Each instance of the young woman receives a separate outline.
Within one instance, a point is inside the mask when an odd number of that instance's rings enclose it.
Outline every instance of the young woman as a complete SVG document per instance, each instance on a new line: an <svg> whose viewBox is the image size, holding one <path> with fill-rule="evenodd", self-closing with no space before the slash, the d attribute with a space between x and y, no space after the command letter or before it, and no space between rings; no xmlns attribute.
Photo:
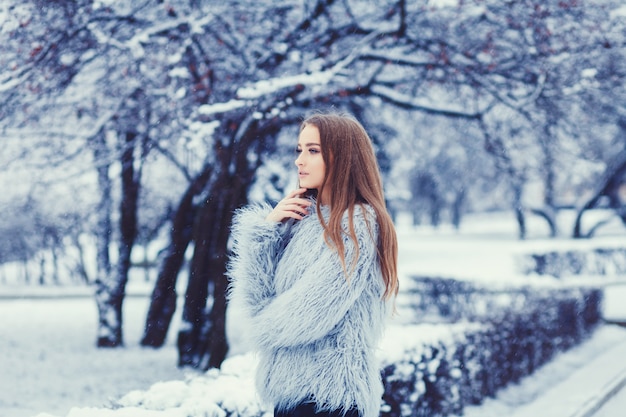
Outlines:
<svg viewBox="0 0 626 417"><path fill-rule="evenodd" d="M298 141L296 162L300 188L291 192L273 208L268 205L249 206L237 212L233 225L233 255L229 265L230 296L244 306L249 317L251 337L259 352L257 387L262 399L273 405L276 417L320 415L338 417L374 417L379 415L383 390L380 373L375 354L390 305L398 290L397 269L397 243L395 229L385 207L381 178L371 141L363 127L351 116L340 114L315 114L302 122Z"/></svg>

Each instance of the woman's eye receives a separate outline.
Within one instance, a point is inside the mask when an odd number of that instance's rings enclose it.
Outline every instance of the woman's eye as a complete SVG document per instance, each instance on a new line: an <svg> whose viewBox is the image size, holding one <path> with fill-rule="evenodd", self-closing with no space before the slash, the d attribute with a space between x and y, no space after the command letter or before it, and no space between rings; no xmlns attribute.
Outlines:
<svg viewBox="0 0 626 417"><path fill-rule="evenodd" d="M302 150L301 148L297 148L296 147L295 152L299 154L300 152L301 154Z"/></svg>
<svg viewBox="0 0 626 417"><path fill-rule="evenodd" d="M317 149L310 149L310 153L315 154L319 153L320 151Z"/></svg>

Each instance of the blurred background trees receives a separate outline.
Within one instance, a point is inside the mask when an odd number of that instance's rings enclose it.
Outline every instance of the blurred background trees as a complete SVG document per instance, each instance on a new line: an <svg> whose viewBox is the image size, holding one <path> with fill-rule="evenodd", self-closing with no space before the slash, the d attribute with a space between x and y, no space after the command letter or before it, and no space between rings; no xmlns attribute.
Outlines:
<svg viewBox="0 0 626 417"><path fill-rule="evenodd" d="M5 2L0 8L0 119L2 203L0 262L24 264L24 282L61 282L62 269L71 273L62 280L94 284L99 316L98 346L123 346L122 307L131 264L142 247L146 263L159 261L142 345L162 346L176 307L178 278L184 271L187 285L178 340L180 364L203 368L219 366L228 349L225 337L225 268L232 211L251 200L276 199L294 183L291 167L298 122L312 109L339 108L354 113L372 134L383 167L390 211L412 211L416 222L461 224L464 213L489 210L515 211L521 239L525 237L527 216L538 215L546 221L549 235L589 236L617 217L626 225L626 111L624 50L626 9L619 1L388 0L379 2L356 0L282 1L161 1L157 0L48 2L31 0ZM584 228L582 219L586 210L608 208L605 222ZM562 209L574 209L577 214L569 230L561 231L555 218Z"/></svg>

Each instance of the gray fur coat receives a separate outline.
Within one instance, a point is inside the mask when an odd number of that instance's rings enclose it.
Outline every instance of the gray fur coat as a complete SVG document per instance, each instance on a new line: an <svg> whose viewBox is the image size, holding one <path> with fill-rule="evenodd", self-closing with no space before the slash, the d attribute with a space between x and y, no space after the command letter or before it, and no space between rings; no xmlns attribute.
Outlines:
<svg viewBox="0 0 626 417"><path fill-rule="evenodd" d="M374 212L369 206L365 210L355 207L354 224L359 246L359 255L355 265L356 248L351 239L344 235L347 277L338 255L324 242L323 231L313 206L304 220L281 223L268 222L264 219L272 208L268 205L252 205L237 212L232 227L233 252L228 271L231 282L229 297L245 307L251 330L251 338L258 350L259 362L256 385L262 399L280 410L289 409L301 402L312 400L317 404L318 410L328 410L357 408L363 417L374 417L379 415L383 390L379 366L375 352L384 327L388 306L382 298L384 286L376 252L377 227ZM328 218L329 210L322 206L323 217ZM347 231L347 213L342 220Z"/></svg>

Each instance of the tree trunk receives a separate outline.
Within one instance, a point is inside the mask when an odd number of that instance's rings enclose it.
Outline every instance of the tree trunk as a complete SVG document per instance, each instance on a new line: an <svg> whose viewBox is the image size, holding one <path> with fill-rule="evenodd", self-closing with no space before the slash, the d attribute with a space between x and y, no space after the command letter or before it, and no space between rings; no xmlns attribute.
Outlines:
<svg viewBox="0 0 626 417"><path fill-rule="evenodd" d="M558 232L557 227L556 218L556 214L551 207L547 206L543 209L531 209L532 213L544 219L548 225L550 232L550 237L556 237Z"/></svg>
<svg viewBox="0 0 626 417"><path fill-rule="evenodd" d="M223 130L220 134L230 138L229 146L223 146L219 140L216 144L216 155L219 166L215 180L211 182L205 202L198 210L193 235L195 247L182 316L182 325L178 335L179 366L191 366L205 370L211 367L219 368L227 353L228 349L225 324L227 303L226 299L227 279L225 274L227 262L227 246L233 214L235 210L247 202L247 192L255 173L262 161L261 155L269 138L274 138L285 120L278 119L269 121L260 127L259 121L246 112L230 120L224 120L220 126ZM254 161L250 161L248 157L251 151L260 156Z"/></svg>
<svg viewBox="0 0 626 417"><path fill-rule="evenodd" d="M604 173L598 190L583 206L578 212L576 217L572 237L577 238L588 237L582 233L582 218L584 213L597 205L600 199L604 196L612 196L617 195L620 185L624 183L624 178L626 175L626 149L615 155L612 161L608 163ZM617 210L618 215L621 213Z"/></svg>
<svg viewBox="0 0 626 417"><path fill-rule="evenodd" d="M213 170L207 166L194 180L188 188L180 201L172 222L169 246L152 293L151 302L147 316L143 337L141 341L142 346L160 347L164 344L170 324L176 308L176 281L183 264L186 250L191 240L194 220L197 210L193 203L194 198L203 190Z"/></svg>
<svg viewBox="0 0 626 417"><path fill-rule="evenodd" d="M85 284L89 284L90 278L86 268L85 251L84 245L80 241L80 237L76 234L72 234L71 239L72 237L73 245L78 249L78 259L76 267L76 272L79 277L79 282Z"/></svg>
<svg viewBox="0 0 626 417"><path fill-rule="evenodd" d="M98 310L99 323L98 324L98 338L97 345L100 346L100 338L106 338L109 331L104 319L107 313L106 300L109 292L108 287L110 281L111 269L111 265L109 253L109 248L111 240L112 224L111 220L112 204L112 182L109 176L110 161L109 154L105 141L104 132L100 131L93 139L93 148L94 160L98 161L97 168L98 182L100 194L100 200L98 204L97 213L98 218L97 222L96 261L97 265L95 282L96 286L95 297Z"/></svg>
<svg viewBox="0 0 626 417"><path fill-rule="evenodd" d="M556 164L554 139L553 128L556 124L555 115L549 111L554 110L552 106L546 105L543 109L551 109L546 111L548 118L543 127L543 135L539 140L539 144L542 150L543 158L542 170L544 174L542 178L544 187L543 204L543 208L531 209L530 211L546 220L550 231L550 237L556 237L558 232L556 218L558 210L556 206L556 182L557 178L556 171Z"/></svg>
<svg viewBox="0 0 626 417"><path fill-rule="evenodd" d="M210 242L212 238L211 212L214 208L210 198L199 210L194 227L194 241L195 247L190 267L188 283L185 296L185 302L182 314L182 325L179 331L177 340L179 356L178 365L200 368L201 361L205 354L206 346L200 346L201 328L204 323L208 321L203 317L208 299L209 271Z"/></svg>
<svg viewBox="0 0 626 417"><path fill-rule="evenodd" d="M523 206L521 201L522 193L522 186L519 184L513 184L514 204L514 210L516 218L518 225L518 237L522 240L526 238L527 231L526 226L526 221L524 213Z"/></svg>
<svg viewBox="0 0 626 417"><path fill-rule="evenodd" d="M214 232L216 236L216 243L211 254L209 266L209 280L212 284L213 300L208 316L211 327L202 327L209 330L208 334L203 334L201 340L207 345L208 361L204 366L205 370L213 367L219 369L228 352L228 345L226 337L226 311L227 305L226 294L228 286L226 271L228 256L227 250L231 224L234 210L245 203L247 199L247 187L229 181L232 185L231 192L224 195L225 199L221 202L219 207L221 214L214 225Z"/></svg>
<svg viewBox="0 0 626 417"><path fill-rule="evenodd" d="M125 296L125 289L131 264L131 254L137 233L137 211L139 190L140 186L138 178L136 178L134 164L134 150L137 137L137 132L126 132L124 147L121 156L121 178L122 192L120 208L120 218L119 225L120 229L119 258L114 276L109 274L107 282L100 282L96 292L99 314L99 327L97 347L117 347L123 345L122 325L123 321L122 310L123 301Z"/></svg>
<svg viewBox="0 0 626 417"><path fill-rule="evenodd" d="M460 189L456 194L452 206L452 215L451 217L453 226L457 230L459 229L463 214L463 210L466 198L466 193L464 189Z"/></svg>
<svg viewBox="0 0 626 417"><path fill-rule="evenodd" d="M477 120L483 133L485 142L484 146L486 152L494 157L497 169L505 174L508 182L510 183L513 193L513 199L512 204L518 226L518 235L519 239L525 239L527 231L526 228L526 222L522 202L522 193L525 180L523 173L517 171L509 154L505 145L499 137L491 134L483 118L482 117Z"/></svg>
<svg viewBox="0 0 626 417"><path fill-rule="evenodd" d="M200 209L194 232L195 251L192 261L182 318L183 325L178 336L179 366L191 366L204 369L219 367L226 356L228 349L225 324L227 279L225 274L227 259L227 245L233 213L236 208L244 204L246 200L246 187L241 184L238 179L225 173L222 177L212 185L213 192Z"/></svg>

